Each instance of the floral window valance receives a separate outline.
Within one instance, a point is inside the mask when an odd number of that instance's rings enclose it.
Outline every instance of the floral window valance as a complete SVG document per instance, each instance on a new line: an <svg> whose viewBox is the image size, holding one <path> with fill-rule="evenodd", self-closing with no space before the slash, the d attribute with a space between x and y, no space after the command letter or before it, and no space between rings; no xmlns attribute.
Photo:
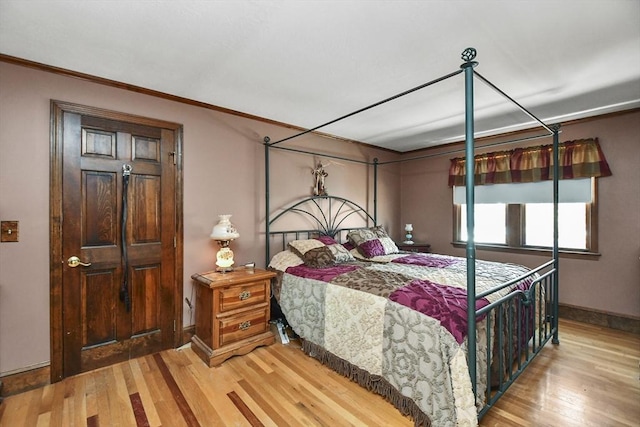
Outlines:
<svg viewBox="0 0 640 427"><path fill-rule="evenodd" d="M475 185L503 183L515 183L544 181L553 179L553 145L548 145L539 146L475 155L474 160ZM564 142L559 144L559 179L569 179L610 176L611 172L597 139L591 138ZM453 158L451 162L449 174L449 186L465 186L465 158Z"/></svg>

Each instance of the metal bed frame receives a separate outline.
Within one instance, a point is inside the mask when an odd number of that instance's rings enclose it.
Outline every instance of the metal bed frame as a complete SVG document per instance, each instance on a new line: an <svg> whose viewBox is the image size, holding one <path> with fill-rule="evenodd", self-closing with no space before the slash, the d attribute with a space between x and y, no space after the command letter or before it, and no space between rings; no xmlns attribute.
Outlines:
<svg viewBox="0 0 640 427"><path fill-rule="evenodd" d="M318 126L271 143L269 136L264 138L265 158L266 266L271 259L270 238L280 234L284 248L286 236L293 233L296 239L302 235L308 238L315 234L335 235L341 233L342 220L335 220L330 212L333 201L338 203L338 212L363 215L367 226L370 221L377 226L377 173L380 165L410 161L435 156L427 155L380 163L377 158L370 162L279 146L283 142L314 132L321 128L421 89L443 81L460 74L464 74L465 88L465 157L473 160L475 149L474 126L474 76L504 97L541 126L547 133L543 135L499 143L504 144L549 136L553 136L553 200L554 224L552 258L525 275L503 284L489 291L476 295L476 272L475 267L476 253L474 237L474 161L466 161L466 194L467 240L466 249L467 271L467 301L477 301L496 291L528 278L531 284L527 291L514 291L479 310L475 310L475 304L468 304L467 316L468 326L468 349L467 360L473 391L479 406L478 419L482 418L537 355L549 340L558 345L558 275L559 261L558 238L558 163L559 126L546 124L476 71L476 49L466 48L461 57L465 62L456 71ZM365 164L373 167L373 217L364 208L348 200L333 196L316 196L305 199L293 205L271 218L269 171L269 155L272 148ZM487 343L496 343L492 351L487 351L486 390L478 390L476 320L480 315L495 320L496 328L487 328ZM291 211L308 215L319 225L313 230L271 231L272 223ZM302 206L309 202L319 208L322 200L329 204L329 215L306 212ZM444 156L453 152L435 154Z"/></svg>

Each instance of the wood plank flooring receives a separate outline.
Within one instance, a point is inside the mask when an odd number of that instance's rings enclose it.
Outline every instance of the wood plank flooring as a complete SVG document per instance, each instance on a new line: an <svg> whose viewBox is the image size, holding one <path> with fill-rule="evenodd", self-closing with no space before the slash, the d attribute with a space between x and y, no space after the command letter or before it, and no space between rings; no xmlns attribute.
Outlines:
<svg viewBox="0 0 640 427"><path fill-rule="evenodd" d="M171 350L68 378L55 384L6 398L0 406L0 426L177 426L412 426L413 422L399 413L390 403L331 371L303 353L294 342L286 347L280 344L259 348L247 355L231 358L219 367L209 368L189 349ZM549 344L533 363L481 421L480 426L640 426L640 336L561 319L560 346Z"/></svg>

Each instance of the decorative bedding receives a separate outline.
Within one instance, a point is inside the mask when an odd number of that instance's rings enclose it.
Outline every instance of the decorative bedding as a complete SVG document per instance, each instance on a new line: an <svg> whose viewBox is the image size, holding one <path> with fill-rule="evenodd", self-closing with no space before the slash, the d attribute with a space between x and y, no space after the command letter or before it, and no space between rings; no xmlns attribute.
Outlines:
<svg viewBox="0 0 640 427"><path fill-rule="evenodd" d="M290 327L302 338L305 351L340 372L387 398L405 414L410 415L417 425L451 426L460 425L477 425L477 407L482 407L484 393L479 393L475 403L466 360L467 309L466 286L466 259L436 254L398 253L365 258L355 245L351 259L341 262L325 263L322 268L314 268L314 263L289 250L276 254L269 266L280 272L278 282L274 286L274 294ZM476 261L476 286L479 293L526 274L529 270L522 266L484 261ZM477 319L477 366L478 390L486 389L487 341L487 319ZM530 279L499 291L476 303L476 310L505 295L515 288L525 289L532 283Z"/></svg>

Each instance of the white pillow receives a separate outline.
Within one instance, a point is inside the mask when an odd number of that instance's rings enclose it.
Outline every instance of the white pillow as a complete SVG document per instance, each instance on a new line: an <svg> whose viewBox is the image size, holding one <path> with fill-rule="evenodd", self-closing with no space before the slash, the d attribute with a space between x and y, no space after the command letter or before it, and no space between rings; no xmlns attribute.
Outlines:
<svg viewBox="0 0 640 427"><path fill-rule="evenodd" d="M289 267L292 267L300 265L304 263L302 259L296 254L290 250L286 250L278 253L270 260L269 267L283 272Z"/></svg>

